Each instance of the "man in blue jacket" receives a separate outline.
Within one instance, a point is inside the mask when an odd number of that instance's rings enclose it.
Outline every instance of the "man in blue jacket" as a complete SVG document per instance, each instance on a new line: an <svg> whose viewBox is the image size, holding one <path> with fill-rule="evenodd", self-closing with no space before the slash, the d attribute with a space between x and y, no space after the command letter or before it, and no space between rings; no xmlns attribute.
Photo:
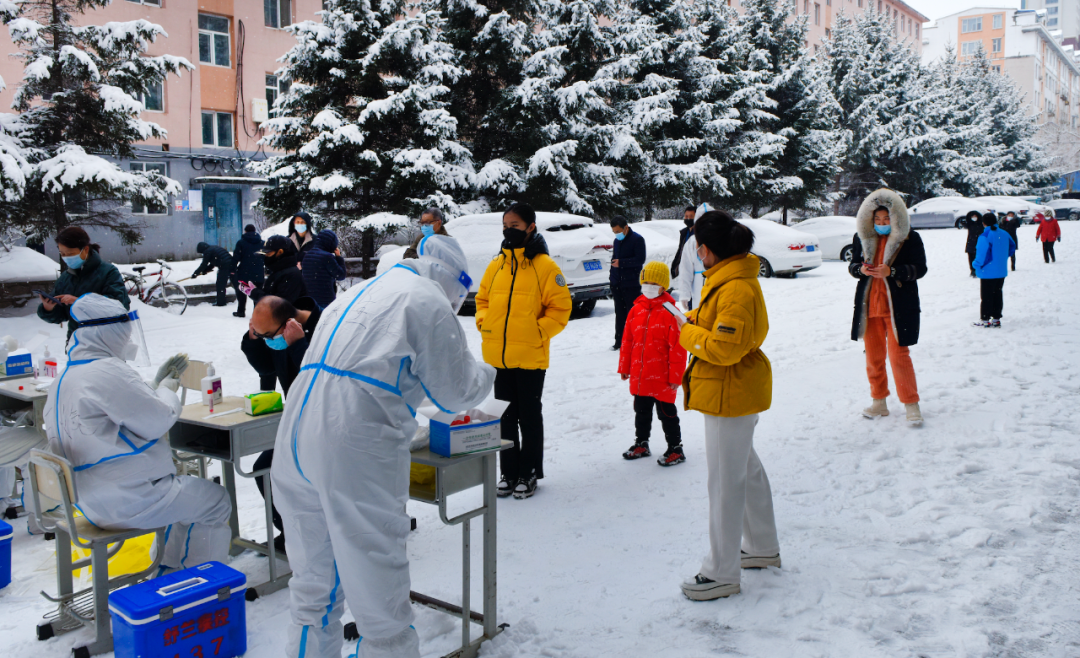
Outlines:
<svg viewBox="0 0 1080 658"><path fill-rule="evenodd" d="M973 265L981 286L981 320L973 324L977 326L999 328L1003 305L1003 285L1008 273L1009 258L1015 253L1016 245L1012 238L1005 230L999 229L996 216L992 213L987 213L981 217L981 223L984 227L983 233L978 237Z"/></svg>
<svg viewBox="0 0 1080 658"><path fill-rule="evenodd" d="M304 254L301 271L308 294L321 308L325 308L336 299L336 282L346 278L346 266L338 245L338 238L332 230L321 230L314 241L314 246Z"/></svg>
<svg viewBox="0 0 1080 658"><path fill-rule="evenodd" d="M627 218L621 215L616 215L609 222L615 237L609 278L612 296L614 301L616 318L615 341L612 350L617 351L621 348L621 342L626 318L636 299L642 292L639 278L641 270L646 260L646 247L644 239L629 227Z"/></svg>

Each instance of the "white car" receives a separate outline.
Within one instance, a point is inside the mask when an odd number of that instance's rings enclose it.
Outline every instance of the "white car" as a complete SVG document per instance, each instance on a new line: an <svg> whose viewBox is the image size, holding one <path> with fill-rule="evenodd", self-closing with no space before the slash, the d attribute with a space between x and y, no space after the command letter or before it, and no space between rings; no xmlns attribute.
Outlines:
<svg viewBox="0 0 1080 658"><path fill-rule="evenodd" d="M1009 212L1014 212L1021 219L1022 223L1028 223L1035 214L1034 207L1038 204L1033 204L1021 198L1002 196L986 196L973 198L973 200L985 203L993 208L994 211L998 216L1003 217Z"/></svg>
<svg viewBox="0 0 1080 658"><path fill-rule="evenodd" d="M790 276L819 267L822 263L822 254L818 239L810 233L805 232L767 220L757 219L739 219L738 221L751 229L755 235L754 248L750 251L760 259L759 277Z"/></svg>
<svg viewBox="0 0 1080 658"><path fill-rule="evenodd" d="M537 228L545 239L550 254L562 271L573 300L575 315L588 315L593 310L596 300L610 296L609 274L614 235L607 224L596 225L591 218L569 214L537 212ZM468 271L472 281L469 296L463 308L475 311L475 294L488 265L501 252L502 234L502 213L483 213L452 218L446 225L447 232L459 242L468 260ZM400 247L387 251L380 256L377 272L381 274L400 261L406 248Z"/></svg>
<svg viewBox="0 0 1080 658"><path fill-rule="evenodd" d="M908 209L911 227L916 229L925 228L963 228L963 220L972 210L981 214L993 212L993 208L987 203L961 197L935 197L921 202Z"/></svg>
<svg viewBox="0 0 1080 658"><path fill-rule="evenodd" d="M797 230L814 235L818 240L821 246L822 259L835 259L850 262L852 256L853 238L856 232L856 218L848 216L823 216L810 218L792 226Z"/></svg>
<svg viewBox="0 0 1080 658"><path fill-rule="evenodd" d="M1059 199L1047 202L1045 205L1052 209L1056 218L1060 220L1080 220L1080 199Z"/></svg>

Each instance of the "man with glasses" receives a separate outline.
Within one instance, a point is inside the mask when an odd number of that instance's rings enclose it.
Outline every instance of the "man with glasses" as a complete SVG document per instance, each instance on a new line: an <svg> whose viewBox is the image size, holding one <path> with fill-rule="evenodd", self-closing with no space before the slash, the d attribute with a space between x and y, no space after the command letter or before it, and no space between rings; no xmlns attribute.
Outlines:
<svg viewBox="0 0 1080 658"><path fill-rule="evenodd" d="M418 258L418 246L421 240L432 235L438 235L449 236L449 233L445 230L444 226L447 222L443 213L440 209L434 207L430 207L421 214L420 224L421 234L415 238L411 245L404 253L403 258Z"/></svg>
<svg viewBox="0 0 1080 658"><path fill-rule="evenodd" d="M282 386L283 394L287 397L292 383L298 375L312 336L321 316L321 309L311 297L300 297L294 304L283 298L271 295L263 295L255 305L251 317L249 335L251 339L262 340L270 349L276 375ZM285 544L282 520L275 506L273 510L273 524L281 533L274 539L277 552L285 553ZM270 469L275 451L271 448L260 455L253 466L255 470ZM260 492L265 498L265 485L263 476L255 480Z"/></svg>

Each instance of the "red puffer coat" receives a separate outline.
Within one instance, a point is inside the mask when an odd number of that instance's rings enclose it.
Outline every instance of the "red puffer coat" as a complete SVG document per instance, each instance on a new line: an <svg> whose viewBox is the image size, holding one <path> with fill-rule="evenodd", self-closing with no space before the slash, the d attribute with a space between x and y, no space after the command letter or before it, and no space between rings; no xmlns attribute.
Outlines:
<svg viewBox="0 0 1080 658"><path fill-rule="evenodd" d="M650 300L643 295L638 297L626 320L620 352L619 374L630 374L630 391L633 395L648 396L664 402L675 403L677 393L668 385L681 383L687 360L687 351L679 343L680 331L674 317L661 306L666 302L674 303L674 299L665 291L658 298Z"/></svg>

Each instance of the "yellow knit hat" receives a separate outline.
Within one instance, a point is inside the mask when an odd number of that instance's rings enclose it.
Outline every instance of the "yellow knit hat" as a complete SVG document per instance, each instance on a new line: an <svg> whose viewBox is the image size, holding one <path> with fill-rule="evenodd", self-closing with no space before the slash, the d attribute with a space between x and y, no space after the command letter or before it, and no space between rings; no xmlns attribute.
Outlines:
<svg viewBox="0 0 1080 658"><path fill-rule="evenodd" d="M665 290L669 289L670 281L670 271L669 266L660 261L650 261L644 265L639 277L639 282L643 284L649 283L661 286Z"/></svg>

